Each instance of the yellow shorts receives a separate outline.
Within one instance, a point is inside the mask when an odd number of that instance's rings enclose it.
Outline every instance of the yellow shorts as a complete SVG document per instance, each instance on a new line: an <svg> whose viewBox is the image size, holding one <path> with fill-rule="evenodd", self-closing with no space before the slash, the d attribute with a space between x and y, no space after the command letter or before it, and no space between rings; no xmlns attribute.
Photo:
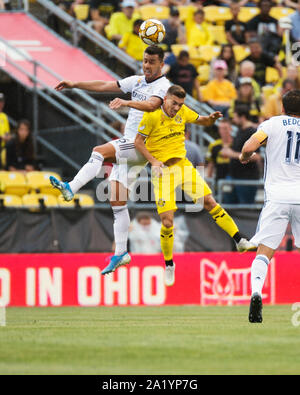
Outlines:
<svg viewBox="0 0 300 395"><path fill-rule="evenodd" d="M195 203L201 198L212 193L211 189L193 166L191 162L186 158L184 158L174 165L169 167L163 168L163 174L159 177L152 177L152 181L153 185L158 214L172 210L177 210L176 201L176 188L179 187L192 198Z"/></svg>

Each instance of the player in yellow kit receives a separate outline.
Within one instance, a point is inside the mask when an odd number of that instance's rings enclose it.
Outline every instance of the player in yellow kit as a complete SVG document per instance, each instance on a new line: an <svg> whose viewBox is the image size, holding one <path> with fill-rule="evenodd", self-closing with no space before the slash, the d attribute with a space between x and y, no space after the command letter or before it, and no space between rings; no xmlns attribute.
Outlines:
<svg viewBox="0 0 300 395"><path fill-rule="evenodd" d="M184 105L186 93L182 87L173 84L168 90L164 99L162 107L153 112L145 113L140 123L135 141L135 148L152 164L152 180L157 207L162 222L161 233L161 246L166 265L166 273L165 282L167 286L173 285L175 280L175 266L173 262L173 227L174 213L177 209L175 191L178 185L196 202L203 198L203 204L218 225L234 239L240 252L246 251L254 248L253 244L241 237L237 226L229 215L215 200L209 187L204 180L186 157L185 140L185 123L195 123L206 126L212 125L219 118L223 115L219 112L215 112L207 116L200 116L195 112Z"/></svg>

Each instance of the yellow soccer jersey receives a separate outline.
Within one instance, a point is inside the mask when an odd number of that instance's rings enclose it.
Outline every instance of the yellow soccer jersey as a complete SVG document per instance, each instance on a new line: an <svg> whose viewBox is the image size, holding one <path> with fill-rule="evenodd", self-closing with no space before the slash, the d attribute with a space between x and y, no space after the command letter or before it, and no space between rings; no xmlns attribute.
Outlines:
<svg viewBox="0 0 300 395"><path fill-rule="evenodd" d="M162 108L160 108L153 112L145 112L139 126L138 131L142 136L146 137L146 147L151 154L159 161L165 162L172 158L183 158L186 156L185 141L185 127L186 123L193 123L198 119L199 115L195 112L184 105L183 105L174 118L167 117Z"/></svg>

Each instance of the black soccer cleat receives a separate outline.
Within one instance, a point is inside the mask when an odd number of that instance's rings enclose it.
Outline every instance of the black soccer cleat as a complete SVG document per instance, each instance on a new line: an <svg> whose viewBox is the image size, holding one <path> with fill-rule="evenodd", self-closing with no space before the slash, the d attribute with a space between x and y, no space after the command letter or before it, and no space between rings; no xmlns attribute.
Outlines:
<svg viewBox="0 0 300 395"><path fill-rule="evenodd" d="M249 317L249 322L252 323L262 323L263 320L262 315L262 310L263 306L262 302L262 298L258 293L254 293L251 298L250 304Z"/></svg>

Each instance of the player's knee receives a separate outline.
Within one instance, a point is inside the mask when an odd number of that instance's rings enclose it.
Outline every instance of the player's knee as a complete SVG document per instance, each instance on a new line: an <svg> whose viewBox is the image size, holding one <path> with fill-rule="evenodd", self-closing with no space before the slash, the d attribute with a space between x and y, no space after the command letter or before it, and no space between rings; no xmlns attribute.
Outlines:
<svg viewBox="0 0 300 395"><path fill-rule="evenodd" d="M162 225L166 228L172 228L173 226L173 219L171 218L165 217L167 218L162 218Z"/></svg>

